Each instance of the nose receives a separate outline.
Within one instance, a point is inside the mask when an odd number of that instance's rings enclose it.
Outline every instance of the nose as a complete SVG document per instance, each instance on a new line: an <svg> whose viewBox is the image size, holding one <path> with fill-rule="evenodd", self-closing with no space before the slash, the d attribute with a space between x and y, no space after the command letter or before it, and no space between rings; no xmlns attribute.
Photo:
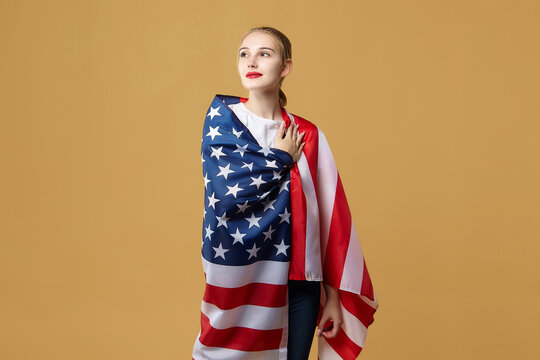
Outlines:
<svg viewBox="0 0 540 360"><path fill-rule="evenodd" d="M250 56L247 63L249 68L255 68L257 67L256 56Z"/></svg>

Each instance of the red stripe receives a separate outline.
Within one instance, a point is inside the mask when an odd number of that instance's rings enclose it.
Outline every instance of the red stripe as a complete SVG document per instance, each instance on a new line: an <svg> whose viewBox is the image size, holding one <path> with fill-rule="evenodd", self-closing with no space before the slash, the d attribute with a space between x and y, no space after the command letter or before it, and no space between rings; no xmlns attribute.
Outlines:
<svg viewBox="0 0 540 360"><path fill-rule="evenodd" d="M296 162L290 172L290 187L291 209L291 258L289 270L289 280L305 280L305 268L306 224L306 199L302 188L300 175ZM282 108L281 112L287 128L289 127L291 122L286 110Z"/></svg>
<svg viewBox="0 0 540 360"><path fill-rule="evenodd" d="M292 220L291 225L291 259L289 271L289 279L294 280L305 280L305 258L306 236L306 199L302 188L300 176L297 164L295 164L291 169L291 173L290 177L291 181L290 185L291 199L291 216Z"/></svg>
<svg viewBox="0 0 540 360"><path fill-rule="evenodd" d="M364 258L364 266L362 283L361 294L368 297L370 300L374 300L374 292L372 284L367 268Z"/></svg>
<svg viewBox="0 0 540 360"><path fill-rule="evenodd" d="M206 284L203 300L225 310L231 309L243 305L254 305L268 307L284 307L287 303L287 285L277 285L261 283L251 283L244 286L235 288L225 288Z"/></svg>
<svg viewBox="0 0 540 360"><path fill-rule="evenodd" d="M352 225L350 211L339 174L338 174L335 198L329 232L329 236L326 250L324 268L324 277L326 282L335 288L339 288L349 244Z"/></svg>
<svg viewBox="0 0 540 360"><path fill-rule="evenodd" d="M303 149L303 152L307 160L313 181L315 190L318 190L317 183L318 153L319 133L318 128L314 124L303 118L296 115L292 114L295 120L295 121L299 126L299 132L306 132L303 138L305 145Z"/></svg>
<svg viewBox="0 0 540 360"><path fill-rule="evenodd" d="M291 260L289 272L289 279L294 280L306 280L305 272L306 264L305 251L306 253L306 216L307 212L305 195L302 188L300 173L296 164L291 170L291 212L292 216L291 255ZM303 140L306 144L302 150L307 160L317 197L317 175L318 153L318 128L313 124L307 120L296 115L292 114L300 132L306 131ZM287 127L290 123L290 119L284 109L282 109L282 115Z"/></svg>
<svg viewBox="0 0 540 360"><path fill-rule="evenodd" d="M287 129L290 123L290 119L288 115L286 110L283 108L281 108L281 111L282 117L284 121Z"/></svg>
<svg viewBox="0 0 540 360"><path fill-rule="evenodd" d="M367 327L373 322L373 317L375 310L368 304L361 299L359 295L346 291L340 291L340 300L345 309L351 313L354 317L358 318L363 325Z"/></svg>
<svg viewBox="0 0 540 360"><path fill-rule="evenodd" d="M218 347L243 351L258 351L279 349L283 329L263 330L259 330L242 327L233 327L225 329L216 329L211 326L209 320L205 315L201 313L201 333L199 340L203 345L211 347Z"/></svg>
<svg viewBox="0 0 540 360"><path fill-rule="evenodd" d="M340 330L337 335L333 338L325 338L326 341L343 360L355 360L361 352L362 348L352 341L346 334L343 330Z"/></svg>

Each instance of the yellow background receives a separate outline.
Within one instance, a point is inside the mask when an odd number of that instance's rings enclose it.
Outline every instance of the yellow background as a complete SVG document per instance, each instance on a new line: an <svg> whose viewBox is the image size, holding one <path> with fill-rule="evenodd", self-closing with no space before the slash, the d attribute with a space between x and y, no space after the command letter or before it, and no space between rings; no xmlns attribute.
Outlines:
<svg viewBox="0 0 540 360"><path fill-rule="evenodd" d="M292 40L294 68L284 83L290 111L317 123L330 140L380 304L368 336L362 359L533 359L539 356L540 288L540 210L539 1L531 1L179 1L0 1L0 147L1 153L0 358L8 360L189 359L197 332L204 279L200 261L203 197L200 138L205 113L215 93L247 96L236 73L236 51L241 37L251 26L270 25L282 30Z"/></svg>

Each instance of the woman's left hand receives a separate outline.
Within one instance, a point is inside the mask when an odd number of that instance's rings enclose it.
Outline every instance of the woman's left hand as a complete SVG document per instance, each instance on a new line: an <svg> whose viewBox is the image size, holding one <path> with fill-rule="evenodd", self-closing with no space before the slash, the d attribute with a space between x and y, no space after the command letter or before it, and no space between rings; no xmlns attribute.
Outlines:
<svg viewBox="0 0 540 360"><path fill-rule="evenodd" d="M323 336L327 338L334 338L337 334L343 323L343 319L338 292L335 288L325 285L326 294L327 296L325 304L323 310L321 318L318 324L317 336ZM323 328L329 320L333 324L327 328Z"/></svg>

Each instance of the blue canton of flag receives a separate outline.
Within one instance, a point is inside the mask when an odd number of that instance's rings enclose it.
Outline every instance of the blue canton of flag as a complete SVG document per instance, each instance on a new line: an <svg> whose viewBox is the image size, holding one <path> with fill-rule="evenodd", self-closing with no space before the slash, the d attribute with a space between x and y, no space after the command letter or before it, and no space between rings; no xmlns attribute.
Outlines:
<svg viewBox="0 0 540 360"><path fill-rule="evenodd" d="M226 265L245 265L264 260L269 260L286 262L290 261L291 216L290 195L290 168L294 165L291 155L279 149L261 147L250 132L240 121L227 105L227 97L215 98L209 109L203 127L201 154L205 191L202 242L202 256L209 262Z"/></svg>

